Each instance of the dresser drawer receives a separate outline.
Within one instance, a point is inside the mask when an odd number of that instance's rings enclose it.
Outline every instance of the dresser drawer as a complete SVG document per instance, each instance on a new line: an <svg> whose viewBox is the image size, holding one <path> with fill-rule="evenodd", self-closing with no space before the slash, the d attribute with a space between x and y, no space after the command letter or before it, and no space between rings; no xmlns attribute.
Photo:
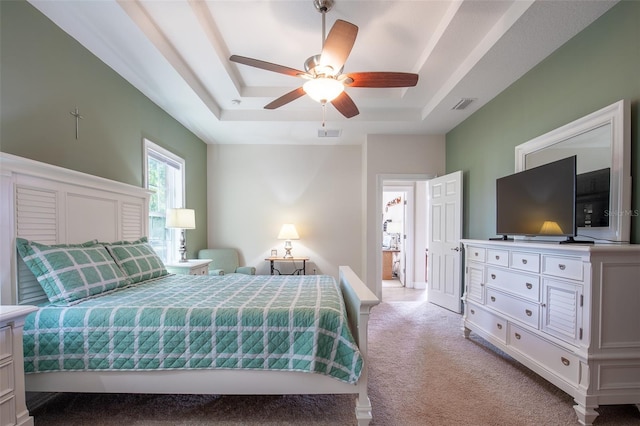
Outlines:
<svg viewBox="0 0 640 426"><path fill-rule="evenodd" d="M579 375L579 358L565 349L543 339L511 323L510 322L509 327L508 341L507 344L528 358L559 376L574 385L578 385Z"/></svg>
<svg viewBox="0 0 640 426"><path fill-rule="evenodd" d="M209 270L208 263L207 265L203 265L198 267L193 267L190 272L190 275L208 275Z"/></svg>
<svg viewBox="0 0 640 426"><path fill-rule="evenodd" d="M530 272L538 273L540 270L540 255L536 253L520 252L515 251L511 253L511 259L510 268Z"/></svg>
<svg viewBox="0 0 640 426"><path fill-rule="evenodd" d="M539 310L540 308L538 303L529 302L495 290L487 288L486 306L490 307L495 310L510 316L519 321L535 328L539 328Z"/></svg>
<svg viewBox="0 0 640 426"><path fill-rule="evenodd" d="M504 269L492 267L487 267L487 285L491 286L536 302L538 302L540 297L540 280L539 276L525 274Z"/></svg>
<svg viewBox="0 0 640 426"><path fill-rule="evenodd" d="M576 257L562 256L551 256L545 255L543 258L543 268L542 273L553 276L583 281L584 278L583 269L583 264L581 259Z"/></svg>
<svg viewBox="0 0 640 426"><path fill-rule="evenodd" d="M467 261L485 262L486 260L486 249L472 246L466 248L466 257Z"/></svg>
<svg viewBox="0 0 640 426"><path fill-rule="evenodd" d="M10 326L0 327L0 364L6 359L12 357L13 350L12 347L12 331Z"/></svg>
<svg viewBox="0 0 640 426"><path fill-rule="evenodd" d="M0 425L16 425L15 395L8 395L4 397L0 397Z"/></svg>
<svg viewBox="0 0 640 426"><path fill-rule="evenodd" d="M509 252L505 250L487 249L487 263L489 264L508 267L509 263Z"/></svg>
<svg viewBox="0 0 640 426"><path fill-rule="evenodd" d="M503 343L506 343L507 324L506 320L479 307L473 304L469 304L467 307L467 313L466 320L474 324L499 340Z"/></svg>
<svg viewBox="0 0 640 426"><path fill-rule="evenodd" d="M0 398L2 398L6 395L12 393L14 389L14 367L13 362L10 361L0 364Z"/></svg>

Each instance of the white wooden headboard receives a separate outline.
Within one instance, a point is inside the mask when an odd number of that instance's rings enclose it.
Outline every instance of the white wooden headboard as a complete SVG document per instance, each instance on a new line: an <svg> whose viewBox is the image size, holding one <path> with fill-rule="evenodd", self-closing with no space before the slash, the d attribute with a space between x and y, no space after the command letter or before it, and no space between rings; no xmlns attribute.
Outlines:
<svg viewBox="0 0 640 426"><path fill-rule="evenodd" d="M47 300L35 278L16 253L15 238L20 237L46 244L79 243L95 239L102 241L133 240L148 235L148 214L150 191L142 188L0 152L0 305L35 304Z"/></svg>

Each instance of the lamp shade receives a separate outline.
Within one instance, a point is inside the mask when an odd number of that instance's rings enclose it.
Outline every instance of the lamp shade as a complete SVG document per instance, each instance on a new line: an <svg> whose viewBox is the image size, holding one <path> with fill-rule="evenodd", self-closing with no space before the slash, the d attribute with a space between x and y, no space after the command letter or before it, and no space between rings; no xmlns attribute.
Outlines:
<svg viewBox="0 0 640 426"><path fill-rule="evenodd" d="M295 240L299 239L299 236L295 227L294 224L283 224L281 229L278 235L277 239L284 240Z"/></svg>
<svg viewBox="0 0 640 426"><path fill-rule="evenodd" d="M318 102L330 102L340 95L344 89L344 84L335 79L327 77L319 77L307 81L303 86L303 90L313 99Z"/></svg>
<svg viewBox="0 0 640 426"><path fill-rule="evenodd" d="M177 208L172 208L167 210L166 221L166 228L191 229L195 229L195 212L193 209Z"/></svg>

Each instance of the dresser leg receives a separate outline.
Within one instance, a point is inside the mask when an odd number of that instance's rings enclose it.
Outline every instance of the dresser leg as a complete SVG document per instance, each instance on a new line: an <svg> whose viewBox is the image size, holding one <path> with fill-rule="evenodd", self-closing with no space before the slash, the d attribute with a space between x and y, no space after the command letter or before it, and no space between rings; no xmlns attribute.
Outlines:
<svg viewBox="0 0 640 426"><path fill-rule="evenodd" d="M578 404L574 405L574 409L577 415L579 424L587 426L591 426L599 414L595 409L597 409L598 405L591 407L587 407L582 405L578 403Z"/></svg>
<svg viewBox="0 0 640 426"><path fill-rule="evenodd" d="M465 339L468 339L470 337L471 329L467 328L468 327L463 327L463 334Z"/></svg>

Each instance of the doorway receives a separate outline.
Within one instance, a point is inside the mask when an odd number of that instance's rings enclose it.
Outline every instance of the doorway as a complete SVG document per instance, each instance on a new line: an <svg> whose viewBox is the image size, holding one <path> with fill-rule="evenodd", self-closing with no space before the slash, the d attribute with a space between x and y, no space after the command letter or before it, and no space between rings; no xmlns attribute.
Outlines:
<svg viewBox="0 0 640 426"><path fill-rule="evenodd" d="M433 176L423 175L378 175L378 220L379 238L381 249L377 258L377 278L378 294L382 294L382 288L390 286L402 287L410 291L426 292L427 284L427 243L428 239L427 230L427 182ZM387 279L388 270L391 264L391 279ZM387 253L384 249L397 249ZM385 231L385 222L387 227Z"/></svg>

